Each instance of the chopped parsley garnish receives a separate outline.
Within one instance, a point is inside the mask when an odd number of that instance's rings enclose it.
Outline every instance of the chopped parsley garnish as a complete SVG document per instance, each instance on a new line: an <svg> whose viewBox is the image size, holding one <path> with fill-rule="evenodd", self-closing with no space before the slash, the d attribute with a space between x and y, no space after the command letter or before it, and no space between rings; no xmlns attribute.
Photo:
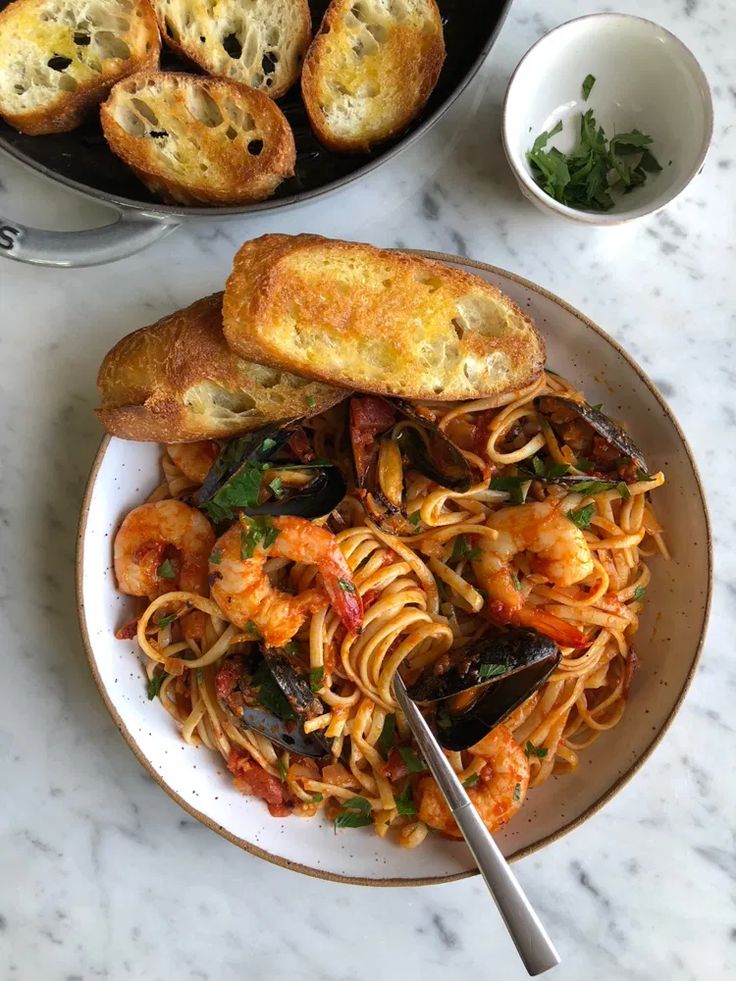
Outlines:
<svg viewBox="0 0 736 981"><path fill-rule="evenodd" d="M176 573L170 559L165 559L158 567L157 574L160 578L167 579L176 579Z"/></svg>
<svg viewBox="0 0 736 981"><path fill-rule="evenodd" d="M595 465L594 462L584 457L578 457L575 464L576 469L586 473L594 469Z"/></svg>
<svg viewBox="0 0 736 981"><path fill-rule="evenodd" d="M602 410L603 404L602 402L592 406L592 410L600 412Z"/></svg>
<svg viewBox="0 0 736 981"><path fill-rule="evenodd" d="M452 552L449 560L453 562L465 559L473 561L481 557L481 549L477 547L470 547L464 534L461 534L455 539Z"/></svg>
<svg viewBox="0 0 736 981"><path fill-rule="evenodd" d="M394 747L396 739L396 730L395 732L396 722L395 715L391 714L385 717L382 729L376 744L383 757L387 757L391 749Z"/></svg>
<svg viewBox="0 0 736 981"><path fill-rule="evenodd" d="M638 586L634 591L633 595L633 599L638 602L643 599L647 592L646 587Z"/></svg>
<svg viewBox="0 0 736 981"><path fill-rule="evenodd" d="M492 478L489 484L489 489L508 492L511 504L522 504L526 496L524 487L529 481L529 477L502 476Z"/></svg>
<svg viewBox="0 0 736 981"><path fill-rule="evenodd" d="M159 620L156 623L157 628L162 629L174 622L177 618L177 614L172 613L163 617Z"/></svg>
<svg viewBox="0 0 736 981"><path fill-rule="evenodd" d="M653 475L649 474L640 467L637 466L636 471L636 476L639 481L648 481L653 479Z"/></svg>
<svg viewBox="0 0 736 981"><path fill-rule="evenodd" d="M411 747L399 747L399 753L410 772L415 773L423 772L428 769L425 763Z"/></svg>
<svg viewBox="0 0 736 981"><path fill-rule="evenodd" d="M276 499L281 499L284 495L283 484L281 478L276 477L268 484L269 488L273 494Z"/></svg>
<svg viewBox="0 0 736 981"><path fill-rule="evenodd" d="M209 560L211 564L218 565L221 563L222 553L220 549L214 549L210 555L210 559Z"/></svg>
<svg viewBox="0 0 736 981"><path fill-rule="evenodd" d="M411 514L408 518L408 522L413 526L418 527L421 521L420 514L420 510L418 509Z"/></svg>
<svg viewBox="0 0 736 981"><path fill-rule="evenodd" d="M635 129L630 132L617 134L608 139L602 127L598 125L593 110L589 109L580 116L580 130L577 144L570 154L563 153L555 147L546 148L550 138L562 130L562 121L558 122L552 130L543 132L537 137L527 155L535 182L550 196L569 207L597 211L609 211L615 203L611 191L627 192L646 182L648 174L655 173L663 169L649 149L653 141L651 137Z"/></svg>
<svg viewBox="0 0 736 981"><path fill-rule="evenodd" d="M616 486L616 488L620 495L623 500L630 500L631 496L630 492L627 485L624 481L620 481Z"/></svg>
<svg viewBox="0 0 736 981"><path fill-rule="evenodd" d="M310 688L312 692L318 692L322 686L325 672L324 667L318 667L310 670Z"/></svg>
<svg viewBox="0 0 736 981"><path fill-rule="evenodd" d="M517 783L514 788L513 797L514 802L520 801L521 797L521 784Z"/></svg>
<svg viewBox="0 0 736 981"><path fill-rule="evenodd" d="M478 676L479 680L486 680L490 678L504 674L508 670L507 665L498 663L482 663L478 670Z"/></svg>
<svg viewBox="0 0 736 981"><path fill-rule="evenodd" d="M356 591L354 584L350 580L340 578L339 577L337 581L339 586L343 591L351 593L355 593Z"/></svg>
<svg viewBox="0 0 736 981"><path fill-rule="evenodd" d="M582 92L583 98L586 102L595 83L596 79L592 74L588 74L583 81L582 86Z"/></svg>
<svg viewBox="0 0 736 981"><path fill-rule="evenodd" d="M210 518L216 525L233 519L237 508L255 507L259 502L260 489L263 473L260 463L248 462L240 469L208 500L202 506Z"/></svg>
<svg viewBox="0 0 736 981"><path fill-rule="evenodd" d="M558 463L552 460L544 460L535 454L531 461L534 474L537 478L548 480L553 480L567 474L570 469L570 465Z"/></svg>
<svg viewBox="0 0 736 981"><path fill-rule="evenodd" d="M394 797L395 806L398 814L402 816L412 816L416 814L416 808L413 802L411 785L408 783L403 792L398 796Z"/></svg>
<svg viewBox="0 0 736 981"><path fill-rule="evenodd" d="M269 437L267 437L262 443L260 449L260 454L263 456L267 455L269 452L276 448L277 444L275 440Z"/></svg>
<svg viewBox="0 0 736 981"><path fill-rule="evenodd" d="M314 409L316 406L316 400L313 394L307 394L307 405L310 409Z"/></svg>
<svg viewBox="0 0 736 981"><path fill-rule="evenodd" d="M309 799L308 803L318 803L322 802L324 798L322 793L316 793Z"/></svg>
<svg viewBox="0 0 736 981"><path fill-rule="evenodd" d="M241 522L240 545L241 560L253 557L255 549L259 544L265 551L271 546L280 533L278 529L274 527L271 519L267 516L257 516L259 517L248 518L242 517Z"/></svg>
<svg viewBox="0 0 736 981"><path fill-rule="evenodd" d="M366 799L362 797L354 797L344 802L342 809L335 818L334 822L334 826L336 830L340 828L356 828L370 825L372 821L371 812L372 808L370 802Z"/></svg>
<svg viewBox="0 0 736 981"><path fill-rule="evenodd" d="M296 716L292 707L273 676L265 660L259 666L252 678L252 685L258 688L258 702L283 721L295 720Z"/></svg>
<svg viewBox="0 0 736 981"><path fill-rule="evenodd" d="M277 761L281 782L284 783L286 782L287 770L282 758L280 756Z"/></svg>
<svg viewBox="0 0 736 981"><path fill-rule="evenodd" d="M591 479L587 480L574 481L570 486L570 489L583 494L592 495L616 489L620 492L619 487L620 481Z"/></svg>
<svg viewBox="0 0 736 981"><path fill-rule="evenodd" d="M520 580L517 574L511 574L511 582L515 590L521 591L522 585Z"/></svg>
<svg viewBox="0 0 736 981"><path fill-rule="evenodd" d="M539 759L545 758L548 754L548 748L535 746L531 741L527 741L524 749L525 755L529 758L533 756Z"/></svg>
<svg viewBox="0 0 736 981"><path fill-rule="evenodd" d="M260 638L261 634L260 630L253 620L249 620L246 624L245 631L253 635L256 639Z"/></svg>
<svg viewBox="0 0 736 981"><path fill-rule="evenodd" d="M568 511L567 516L577 527L584 530L590 527L591 521L596 509L595 502L583 507Z"/></svg>
<svg viewBox="0 0 736 981"><path fill-rule="evenodd" d="M479 777L479 773L477 772L470 775L467 779L462 782L463 787L467 789L473 787L478 783Z"/></svg>
<svg viewBox="0 0 736 981"><path fill-rule="evenodd" d="M148 680L146 688L148 700L152 700L159 696L161 687L168 674L164 669L163 671L157 672Z"/></svg>

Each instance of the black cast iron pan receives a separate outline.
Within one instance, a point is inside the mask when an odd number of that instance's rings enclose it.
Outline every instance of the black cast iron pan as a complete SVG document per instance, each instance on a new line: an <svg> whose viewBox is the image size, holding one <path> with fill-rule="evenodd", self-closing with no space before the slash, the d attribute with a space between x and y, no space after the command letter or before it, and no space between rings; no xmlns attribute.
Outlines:
<svg viewBox="0 0 736 981"><path fill-rule="evenodd" d="M423 110L402 135L367 154L342 156L323 148L311 131L301 99L298 82L279 102L294 131L297 149L296 175L283 183L269 200L239 207L208 208L161 204L108 148L94 110L85 124L72 132L45 136L25 136L0 120L0 148L37 172L72 189L113 206L119 217L110 225L87 231L62 233L30 229L0 215L0 255L42 265L75 266L99 264L133 253L160 238L188 219L230 217L287 207L313 199L350 183L378 166L415 140L440 118L480 68L494 41L510 5L510 0L437 0L443 18L447 56L437 85ZM161 63L164 70L194 71L164 48ZM310 0L314 30L318 28L328 0ZM10 0L0 0L1 10Z"/></svg>

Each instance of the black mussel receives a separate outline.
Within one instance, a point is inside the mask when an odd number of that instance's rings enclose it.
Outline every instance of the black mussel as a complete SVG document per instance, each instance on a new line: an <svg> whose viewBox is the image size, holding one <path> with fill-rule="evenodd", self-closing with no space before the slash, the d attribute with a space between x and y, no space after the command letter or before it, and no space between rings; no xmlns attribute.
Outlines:
<svg viewBox="0 0 736 981"><path fill-rule="evenodd" d="M304 441L303 431L292 426L283 427L269 426L229 441L216 460L201 487L191 497L192 503L205 510L216 524L233 519L235 511L241 511L248 515L294 515L306 518L316 518L330 513L346 494L346 483L338 467L328 462L294 460L294 453L282 459L282 455L293 445ZM273 498L259 504L263 473L267 469L310 471L312 478L305 484L290 486L277 479L269 485Z"/></svg>
<svg viewBox="0 0 736 981"><path fill-rule="evenodd" d="M280 649L263 647L264 659L273 677L295 713L307 719L315 718L324 712L323 704L312 690L308 671L286 648Z"/></svg>
<svg viewBox="0 0 736 981"><path fill-rule="evenodd" d="M627 433L603 412L584 401L580 402L560 396L545 395L537 398L535 404L539 412L546 418L553 430L580 458L584 458L595 472L607 474L616 470L620 475L618 479L631 477L630 483L636 478L634 470L648 471L642 452ZM578 478L557 478L562 483L574 483Z"/></svg>
<svg viewBox="0 0 736 981"><path fill-rule="evenodd" d="M232 655L225 659L216 680L217 693L221 704L234 724L241 729L254 729L281 747L301 755L312 757L322 757L330 753L329 745L320 733L304 733L303 722L322 712L321 702L312 693L308 683L301 685L291 677L297 674L286 654L265 652L253 671L245 655Z"/></svg>
<svg viewBox="0 0 736 981"><path fill-rule="evenodd" d="M457 446L436 426L420 414L413 406L401 400L395 400L395 404L408 420L396 426L395 438L402 452L418 471L440 485L455 491L464 492L469 489L473 481L472 472L469 464Z"/></svg>
<svg viewBox="0 0 736 981"><path fill-rule="evenodd" d="M424 674L409 690L410 697L420 705L435 704L437 737L441 745L450 750L463 750L475 744L529 697L548 677L560 661L559 648L551 639L532 630L520 628L483 638L470 648L457 653Z"/></svg>
<svg viewBox="0 0 736 981"><path fill-rule="evenodd" d="M357 484L367 511L383 530L393 534L413 534L417 528L410 524L402 506L403 496L402 457L421 473L442 486L462 492L472 485L472 470L460 450L420 411L405 401L370 395L352 397L350 403L350 430Z"/></svg>

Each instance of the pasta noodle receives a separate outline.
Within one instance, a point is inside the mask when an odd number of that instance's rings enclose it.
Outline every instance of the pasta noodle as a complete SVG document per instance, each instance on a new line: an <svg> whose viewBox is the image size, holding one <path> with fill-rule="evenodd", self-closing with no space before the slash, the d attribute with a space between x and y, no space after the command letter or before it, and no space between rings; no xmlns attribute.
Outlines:
<svg viewBox="0 0 736 981"><path fill-rule="evenodd" d="M578 493L573 487L540 480L518 466L540 455L563 468L577 466L575 453L546 422L535 400L547 394L580 400L580 394L560 377L549 373L499 406L485 399L432 409L438 427L461 449L477 477L468 491L452 491L405 465L395 442L384 443L378 457L378 479L390 504L403 504L412 533L390 534L369 517L354 487L331 518L314 522L332 528L365 609L361 632L347 632L336 609L325 600L308 617L294 638L299 655L316 684L323 711L305 721L304 731L330 740L331 754L323 760L303 758L278 747L257 731L238 726L221 702L221 671L228 658L254 649L254 635L228 621L215 599L187 591L166 591L151 600L137 620L136 635L145 659L149 687L178 726L185 741L221 753L240 788L265 798L273 814L348 816L345 826L371 825L381 837L391 833L403 847L417 847L426 837L429 825L442 829L426 799L430 786L392 692L392 680L399 669L411 680L449 654L468 649L495 629L487 583L479 580L477 556L482 547L495 547L493 516L510 508L512 494L498 478L514 477L528 504L553 504L559 513L590 516L575 529L593 571L567 586L545 575L543 564L526 548L518 548L506 564L531 620L555 619L585 636L584 646L561 646L562 659L545 684L505 721L517 759L509 817L521 804L526 788L541 785L551 774L574 771L584 748L622 719L635 662L633 642L650 577L649 557L668 554L649 495L664 483L663 474L641 474L620 488ZM480 810L488 793L501 794L499 762L483 742L469 751L447 753ZM343 410L338 407L305 422L316 453L351 470L350 435ZM297 596L320 586L317 566L272 557L265 568L278 588ZM166 453L163 458L164 481L149 500L179 499L192 491L191 482ZM300 475L284 469L279 476L298 483Z"/></svg>

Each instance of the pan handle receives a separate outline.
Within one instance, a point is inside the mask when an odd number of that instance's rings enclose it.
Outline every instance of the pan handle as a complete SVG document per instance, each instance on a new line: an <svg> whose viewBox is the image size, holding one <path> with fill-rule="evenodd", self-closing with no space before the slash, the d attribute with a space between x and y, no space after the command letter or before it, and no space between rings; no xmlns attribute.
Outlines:
<svg viewBox="0 0 736 981"><path fill-rule="evenodd" d="M37 265L64 268L89 266L107 263L136 253L167 235L178 227L178 223L129 210L120 210L115 221L102 227L77 231L52 231L29 227L0 215L0 255L13 260Z"/></svg>

